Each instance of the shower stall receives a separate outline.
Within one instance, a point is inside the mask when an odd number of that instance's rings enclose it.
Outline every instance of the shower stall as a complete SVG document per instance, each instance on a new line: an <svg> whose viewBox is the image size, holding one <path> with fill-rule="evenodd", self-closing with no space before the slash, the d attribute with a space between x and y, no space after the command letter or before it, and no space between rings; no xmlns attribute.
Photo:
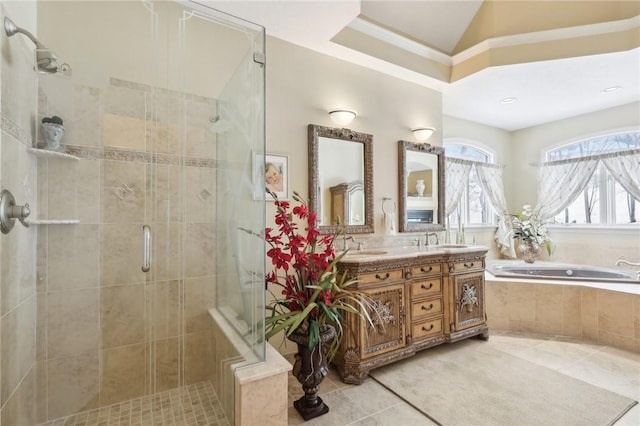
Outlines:
<svg viewBox="0 0 640 426"><path fill-rule="evenodd" d="M65 419L73 424L199 424L235 424L234 372L265 359L263 331L264 307L264 178L259 172L264 154L265 29L191 1L0 1L0 19L10 18L13 26L0 31L1 125L0 188L11 191L18 207L28 203L29 215L0 236L0 425L57 424ZM50 150L42 138L41 122L56 117L63 121L64 133L59 150ZM38 66L46 57L62 65Z"/></svg>

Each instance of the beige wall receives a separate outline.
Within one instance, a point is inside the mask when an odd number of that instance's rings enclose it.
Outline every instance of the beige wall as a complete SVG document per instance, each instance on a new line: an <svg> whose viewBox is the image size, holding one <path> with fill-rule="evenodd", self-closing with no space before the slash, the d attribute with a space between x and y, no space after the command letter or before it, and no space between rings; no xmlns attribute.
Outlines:
<svg viewBox="0 0 640 426"><path fill-rule="evenodd" d="M441 94L437 92L307 50L274 38L268 38L267 91L267 152L290 155L290 188L308 196L307 143L306 126L310 123L334 127L327 113L328 109L335 106L346 106L357 110L360 114L348 127L354 130L374 134L374 202L375 234L356 237L369 240L367 247L383 244L400 244L399 239L412 244L415 234L399 234L395 237L385 237L382 225L382 197L390 197L397 202L398 192L397 139L413 140L409 128L428 124L438 129L429 142L440 146L443 139L473 141L495 153L497 162L504 164L504 185L509 211L518 211L524 203L535 204L537 200L536 169L529 164L540 161L540 151L545 148L612 129L632 128L640 126L640 104L632 104L517 131L510 132L452 117L442 116ZM581 250L582 256L574 256L573 246L580 235L558 233L554 239L558 245L552 257L553 261L568 261L598 265L611 265L611 260L637 249L637 239L635 235L609 233L589 240L589 244ZM491 231L470 228L465 231L465 239L490 246L490 258L497 258ZM273 225L274 206L270 203L267 207L267 223ZM603 255L602 246L610 249Z"/></svg>
<svg viewBox="0 0 640 426"><path fill-rule="evenodd" d="M434 145L441 145L442 135L442 98L441 93L299 47L269 36L267 40L267 153L289 154L290 176L290 188L308 197L307 134L307 124L314 124L335 127L328 114L329 109L340 106L358 110L358 117L348 126L351 130L373 134L374 182L374 209L375 231L377 235L382 234L382 197L389 197L398 202L398 140L414 140L410 129L421 126L433 126L437 130L428 142ZM267 221L271 222L275 211L270 203L267 207Z"/></svg>

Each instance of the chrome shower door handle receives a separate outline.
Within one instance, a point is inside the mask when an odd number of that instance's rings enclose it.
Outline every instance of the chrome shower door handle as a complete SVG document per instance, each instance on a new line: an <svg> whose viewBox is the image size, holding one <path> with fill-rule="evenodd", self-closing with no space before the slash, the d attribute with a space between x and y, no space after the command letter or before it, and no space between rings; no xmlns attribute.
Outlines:
<svg viewBox="0 0 640 426"><path fill-rule="evenodd" d="M151 265L151 231L150 226L144 224L142 228L143 230L143 264L141 268L143 272L149 272Z"/></svg>

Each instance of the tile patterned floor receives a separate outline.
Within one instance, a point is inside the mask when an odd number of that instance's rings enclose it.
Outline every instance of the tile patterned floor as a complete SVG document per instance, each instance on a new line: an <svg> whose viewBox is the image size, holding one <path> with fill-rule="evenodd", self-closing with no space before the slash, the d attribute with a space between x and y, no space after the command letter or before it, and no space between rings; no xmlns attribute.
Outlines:
<svg viewBox="0 0 640 426"><path fill-rule="evenodd" d="M486 343L497 349L518 357L534 364L541 365L567 375L636 400L640 401L640 354L595 344L565 338L503 332L490 332L490 339ZM321 384L320 395L330 408L329 413L305 423L293 406L293 402L303 394L296 379L290 373L289 380L289 425L321 426L340 426L349 425L356 426L428 426L437 424L409 405L403 400L370 378L366 379L361 385L348 385L343 383L332 367L328 376ZM640 426L640 405L636 405L620 419L616 422L614 426ZM291 363L293 356L286 355ZM524 418L522 425L528 424ZM452 344L453 351L456 344Z"/></svg>
<svg viewBox="0 0 640 426"><path fill-rule="evenodd" d="M516 333L492 332L488 343L495 348L533 363L553 369L561 373L640 401L640 354L595 344L567 339ZM61 426L72 425L95 426L137 425L142 426L190 426L194 425L219 426L229 426L211 383L203 382L178 390L169 391L51 421L40 426ZM341 381L335 370L331 368L329 376L321 384L320 395L330 407L330 413L305 423L293 407L293 401L303 395L299 384L293 376L289 376L289 425L321 426L341 426L345 425L364 426L428 426L437 424L369 377L360 385L347 385ZM617 422L614 426L640 426L640 405L636 405ZM293 355L287 357L292 361Z"/></svg>
<svg viewBox="0 0 640 426"><path fill-rule="evenodd" d="M229 426L217 396L210 382L201 382L179 389L175 389L144 397L50 421L40 426L175 426Z"/></svg>

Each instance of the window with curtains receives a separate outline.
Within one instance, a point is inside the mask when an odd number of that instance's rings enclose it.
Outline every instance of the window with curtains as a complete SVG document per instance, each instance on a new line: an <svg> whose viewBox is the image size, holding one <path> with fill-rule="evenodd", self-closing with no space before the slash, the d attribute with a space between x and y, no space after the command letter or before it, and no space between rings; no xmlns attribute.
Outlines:
<svg viewBox="0 0 640 426"><path fill-rule="evenodd" d="M495 224L496 220L494 211L489 200L482 187L476 167L472 167L468 173L461 197L459 202L454 210L448 213L447 221L450 226L454 226L460 223L467 225L490 225ZM443 144L446 158L452 158L471 161L471 162L492 164L494 157L492 153L466 143L454 142L445 142Z"/></svg>
<svg viewBox="0 0 640 426"><path fill-rule="evenodd" d="M584 173L584 181L576 192L564 194L568 199L563 204L570 203L559 210L555 209L553 216L556 223L594 224L622 224L637 223L640 215L640 206L638 180L640 176L640 131L627 131L587 139L562 146L545 152L546 165L572 168L571 173L577 176Z"/></svg>

